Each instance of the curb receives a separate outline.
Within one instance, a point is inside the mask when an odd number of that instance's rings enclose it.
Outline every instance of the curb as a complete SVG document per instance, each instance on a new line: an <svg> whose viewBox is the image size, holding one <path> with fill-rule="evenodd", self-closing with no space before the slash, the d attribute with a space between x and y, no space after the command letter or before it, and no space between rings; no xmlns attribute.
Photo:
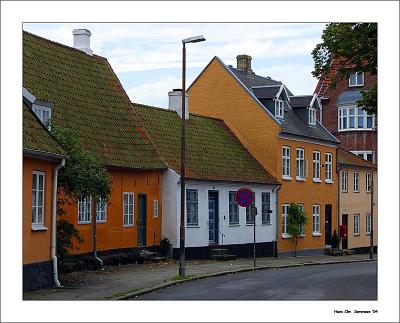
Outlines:
<svg viewBox="0 0 400 323"><path fill-rule="evenodd" d="M296 264L274 265L263 266L255 267L247 267L238 269L206 274L196 276L176 281L170 281L157 285L126 293L122 296L108 298L108 300L129 300L136 297L159 290L184 283L197 280L227 275L260 270L273 269L308 266L319 265L339 264L346 263L372 262L376 262L377 259L360 259L356 260L340 260L320 262L312 262Z"/></svg>

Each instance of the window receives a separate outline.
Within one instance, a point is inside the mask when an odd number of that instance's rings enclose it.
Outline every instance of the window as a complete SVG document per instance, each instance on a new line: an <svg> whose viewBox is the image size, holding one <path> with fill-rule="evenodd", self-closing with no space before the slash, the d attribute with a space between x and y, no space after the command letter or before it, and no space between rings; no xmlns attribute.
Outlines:
<svg viewBox="0 0 400 323"><path fill-rule="evenodd" d="M158 200L154 200L153 203L153 214L154 218L158 218Z"/></svg>
<svg viewBox="0 0 400 323"><path fill-rule="evenodd" d="M282 150L282 176L286 178L290 178L290 147L283 147Z"/></svg>
<svg viewBox="0 0 400 323"><path fill-rule="evenodd" d="M91 196L86 196L78 200L78 224L90 223L91 221L91 216L92 200Z"/></svg>
<svg viewBox="0 0 400 323"><path fill-rule="evenodd" d="M101 197L97 203L96 201L95 217L96 215L96 222L106 222L107 212L107 205L103 198L102 200Z"/></svg>
<svg viewBox="0 0 400 323"><path fill-rule="evenodd" d="M253 203L250 205L246 207L246 224L254 224L254 216L251 209L255 206L255 195L253 191Z"/></svg>
<svg viewBox="0 0 400 323"><path fill-rule="evenodd" d="M332 182L332 163L333 155L330 153L326 153L325 156L325 181L328 182Z"/></svg>
<svg viewBox="0 0 400 323"><path fill-rule="evenodd" d="M364 73L362 72L357 72L349 76L349 87L362 86L364 85Z"/></svg>
<svg viewBox="0 0 400 323"><path fill-rule="evenodd" d="M312 210L313 208L313 235L320 235L320 205L313 205Z"/></svg>
<svg viewBox="0 0 400 323"><path fill-rule="evenodd" d="M289 204L283 204L282 207L282 235L285 236L290 236L289 229L288 216Z"/></svg>
<svg viewBox="0 0 400 323"><path fill-rule="evenodd" d="M348 172L347 170L343 170L341 173L342 177L341 175L341 188L342 192L347 192L348 190Z"/></svg>
<svg viewBox="0 0 400 323"><path fill-rule="evenodd" d="M373 160L373 152L371 151L350 151L355 154L359 157L364 159L370 162L374 161Z"/></svg>
<svg viewBox="0 0 400 323"><path fill-rule="evenodd" d="M313 108L309 108L309 124L311 125L315 125L316 123L316 110Z"/></svg>
<svg viewBox="0 0 400 323"><path fill-rule="evenodd" d="M45 176L45 172L34 171L32 174L32 226L39 226L43 225L44 221L44 194Z"/></svg>
<svg viewBox="0 0 400 323"><path fill-rule="evenodd" d="M371 192L371 173L367 172L366 175L366 192Z"/></svg>
<svg viewBox="0 0 400 323"><path fill-rule="evenodd" d="M296 163L297 167L296 174L296 179L304 179L305 177L305 173L304 164L305 166L304 157L304 149L298 148L296 151Z"/></svg>
<svg viewBox="0 0 400 323"><path fill-rule="evenodd" d="M51 117L51 108L35 104L32 105L32 110L41 121L44 125Z"/></svg>
<svg viewBox="0 0 400 323"><path fill-rule="evenodd" d="M354 217L354 235L358 235L360 234L359 230L360 226L360 216L359 214L355 214Z"/></svg>
<svg viewBox="0 0 400 323"><path fill-rule="evenodd" d="M354 172L354 176L353 187L354 192L359 192L359 172Z"/></svg>
<svg viewBox="0 0 400 323"><path fill-rule="evenodd" d="M123 211L123 226L126 227L130 227L134 225L134 193L130 192L125 192L123 195L123 204L124 202Z"/></svg>
<svg viewBox="0 0 400 323"><path fill-rule="evenodd" d="M344 131L361 129L363 130L374 129L375 119L375 115L370 115L365 111L355 106L350 106L346 107L339 107L339 131Z"/></svg>
<svg viewBox="0 0 400 323"><path fill-rule="evenodd" d="M313 154L313 180L316 181L320 181L320 152L318 151L314 151Z"/></svg>
<svg viewBox="0 0 400 323"><path fill-rule="evenodd" d="M275 102L275 116L279 118L283 118L284 114L284 102L281 100L276 99Z"/></svg>
<svg viewBox="0 0 400 323"><path fill-rule="evenodd" d="M300 227L300 233L301 235L305 235L305 230L304 232L305 227L303 223ZM303 212L304 212L304 205L302 204L297 204Z"/></svg>
<svg viewBox="0 0 400 323"><path fill-rule="evenodd" d="M262 196L262 224L269 224L271 223L270 214L271 214L270 211L271 210L270 205L270 193L264 193L263 191Z"/></svg>
<svg viewBox="0 0 400 323"><path fill-rule="evenodd" d="M371 215L372 214L368 213L366 215L366 234L371 234Z"/></svg>
<svg viewBox="0 0 400 323"><path fill-rule="evenodd" d="M187 225L190 226L197 226L198 224L198 191L194 189L187 189L186 192L186 197L187 217Z"/></svg>
<svg viewBox="0 0 400 323"><path fill-rule="evenodd" d="M239 206L237 202L236 201L236 193L238 193L234 191L230 191L229 194L229 224L232 225L239 224Z"/></svg>

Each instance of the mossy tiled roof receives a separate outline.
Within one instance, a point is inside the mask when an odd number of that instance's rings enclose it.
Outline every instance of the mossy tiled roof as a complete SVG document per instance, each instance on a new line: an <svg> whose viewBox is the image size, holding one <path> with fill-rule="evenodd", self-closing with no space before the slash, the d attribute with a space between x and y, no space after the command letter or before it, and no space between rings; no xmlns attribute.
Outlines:
<svg viewBox="0 0 400 323"><path fill-rule="evenodd" d="M361 158L354 154L349 151L340 148L339 147L337 157L339 165L340 164L354 166L363 167L367 167L371 168L372 164L368 161L362 158Z"/></svg>
<svg viewBox="0 0 400 323"><path fill-rule="evenodd" d="M50 134L44 126L27 105L23 102L23 148L27 150L45 153L56 154L65 156L67 154L64 150Z"/></svg>
<svg viewBox="0 0 400 323"><path fill-rule="evenodd" d="M161 160L146 134L136 130L141 128L141 123L118 79L106 59L96 55L90 56L79 50L24 32L23 37L23 86L39 99L53 102L55 106L51 117L58 123L66 127L78 130L81 141L85 148L99 157L104 165L143 169L166 168L165 163Z"/></svg>
<svg viewBox="0 0 400 323"><path fill-rule="evenodd" d="M273 183L277 182L249 153L229 129L222 120L191 114L186 126L186 177L193 179L208 180L216 180L257 183ZM132 104L138 112L151 139L170 167L179 174L180 172L181 134L181 119L174 111L136 104Z"/></svg>

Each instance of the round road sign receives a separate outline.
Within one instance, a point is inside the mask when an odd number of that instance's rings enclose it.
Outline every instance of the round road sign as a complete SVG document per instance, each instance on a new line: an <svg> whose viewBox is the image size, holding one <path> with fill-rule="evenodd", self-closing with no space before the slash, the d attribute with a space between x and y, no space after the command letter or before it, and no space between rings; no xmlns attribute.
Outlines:
<svg viewBox="0 0 400 323"><path fill-rule="evenodd" d="M239 189L236 195L236 200L239 205L243 207L246 207L252 204L254 200L254 195L253 191L247 188L243 188Z"/></svg>

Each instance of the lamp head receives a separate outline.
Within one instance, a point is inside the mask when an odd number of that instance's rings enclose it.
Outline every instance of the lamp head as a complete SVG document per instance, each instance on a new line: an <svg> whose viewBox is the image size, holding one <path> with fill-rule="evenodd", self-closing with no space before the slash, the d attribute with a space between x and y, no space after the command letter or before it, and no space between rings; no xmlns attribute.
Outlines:
<svg viewBox="0 0 400 323"><path fill-rule="evenodd" d="M190 43L194 43L201 42L206 40L203 35L198 35L200 36L196 36L184 39L182 41L183 44Z"/></svg>

